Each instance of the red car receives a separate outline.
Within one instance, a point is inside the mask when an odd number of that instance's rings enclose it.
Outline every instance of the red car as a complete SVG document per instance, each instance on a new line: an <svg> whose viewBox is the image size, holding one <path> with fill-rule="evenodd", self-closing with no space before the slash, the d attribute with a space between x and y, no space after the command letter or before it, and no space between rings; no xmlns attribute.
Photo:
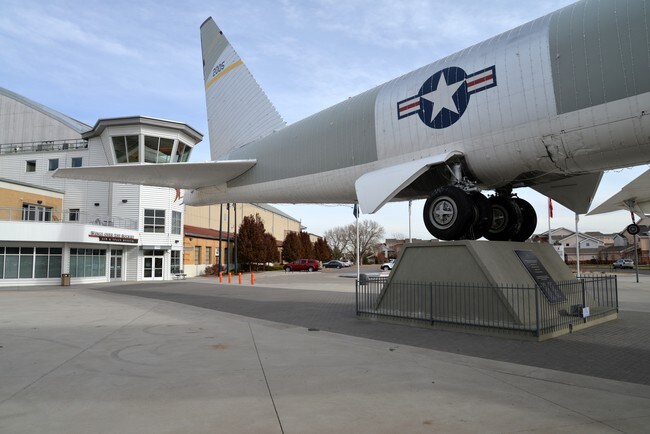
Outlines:
<svg viewBox="0 0 650 434"><path fill-rule="evenodd" d="M312 259L298 259L298 260L285 264L284 269L286 272L293 271L309 271L307 272L317 271L320 269L320 265L319 261Z"/></svg>

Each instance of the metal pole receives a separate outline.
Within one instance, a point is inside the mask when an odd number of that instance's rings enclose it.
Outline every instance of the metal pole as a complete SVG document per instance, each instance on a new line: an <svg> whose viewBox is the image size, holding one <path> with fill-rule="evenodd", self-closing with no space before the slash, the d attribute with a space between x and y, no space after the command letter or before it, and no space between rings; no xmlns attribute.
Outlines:
<svg viewBox="0 0 650 434"><path fill-rule="evenodd" d="M227 264L226 272L229 273L230 271L230 264L231 252L230 241L231 237L230 232L230 203L228 203L227 206L227 249L228 253L226 258Z"/></svg>
<svg viewBox="0 0 650 434"><path fill-rule="evenodd" d="M239 272L238 265L238 248L237 227L237 205L238 204L234 203L234 226L233 230L234 236L234 256L235 268L235 272Z"/></svg>
<svg viewBox="0 0 650 434"><path fill-rule="evenodd" d="M578 227L579 218L579 214L577 212L575 215L576 241L576 245L577 263L577 276L579 279L580 275L580 243Z"/></svg>
<svg viewBox="0 0 650 434"><path fill-rule="evenodd" d="M634 240L635 260L636 281L636 283L639 283L639 275L638 268L639 264L638 259L637 237L637 235L633 235Z"/></svg>
<svg viewBox="0 0 650 434"><path fill-rule="evenodd" d="M408 210L409 212L409 243L412 243L412 232L411 227L412 229L411 220L412 202L412 200L409 200Z"/></svg>
<svg viewBox="0 0 650 434"><path fill-rule="evenodd" d="M219 231L219 247L218 245L219 253L218 272L222 272L222 263L223 265L222 256L222 250L223 252L222 245L222 238L223 208L223 204L220 204L220 210Z"/></svg>
<svg viewBox="0 0 650 434"><path fill-rule="evenodd" d="M357 203L356 205L355 203L354 216L355 214L356 224L356 252L357 274L357 280L360 280L360 253L359 230L359 218L360 210Z"/></svg>

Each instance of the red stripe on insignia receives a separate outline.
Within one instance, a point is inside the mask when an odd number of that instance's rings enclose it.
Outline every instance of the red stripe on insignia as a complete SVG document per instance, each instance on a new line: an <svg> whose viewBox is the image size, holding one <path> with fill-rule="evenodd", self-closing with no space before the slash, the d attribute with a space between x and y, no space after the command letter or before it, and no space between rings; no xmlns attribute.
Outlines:
<svg viewBox="0 0 650 434"><path fill-rule="evenodd" d="M467 86L470 87L493 79L493 74L491 74L486 76L475 80L470 82L467 82Z"/></svg>
<svg viewBox="0 0 650 434"><path fill-rule="evenodd" d="M420 105L420 102L418 101L413 103L412 103L408 105L401 107L400 107L399 111L401 112L412 108Z"/></svg>

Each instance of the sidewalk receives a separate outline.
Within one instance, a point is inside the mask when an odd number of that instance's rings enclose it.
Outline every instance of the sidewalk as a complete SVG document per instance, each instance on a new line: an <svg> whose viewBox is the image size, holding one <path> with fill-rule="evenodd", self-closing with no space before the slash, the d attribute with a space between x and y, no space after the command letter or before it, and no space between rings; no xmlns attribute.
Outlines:
<svg viewBox="0 0 650 434"><path fill-rule="evenodd" d="M98 285L63 288L36 288L0 292L0 433L122 433L127 432L190 433L320 433L517 432L533 430L540 432L646 432L650 422L650 386L611 380L365 338L222 312L218 305L207 308L183 304L181 294L194 291L194 299L223 305L229 299L252 311L267 310L280 317L285 302L250 303L254 292L237 291L240 287L219 288L220 297L209 297L217 290L203 278L155 285ZM114 289L169 294L168 301L105 291ZM363 328L372 329L375 323L351 319ZM321 297L337 297L344 292L322 291ZM404 337L416 329L396 326ZM318 292L292 290L304 297ZM264 287L247 288L261 294ZM291 275L274 279L295 279ZM180 303L169 302L175 296Z"/></svg>

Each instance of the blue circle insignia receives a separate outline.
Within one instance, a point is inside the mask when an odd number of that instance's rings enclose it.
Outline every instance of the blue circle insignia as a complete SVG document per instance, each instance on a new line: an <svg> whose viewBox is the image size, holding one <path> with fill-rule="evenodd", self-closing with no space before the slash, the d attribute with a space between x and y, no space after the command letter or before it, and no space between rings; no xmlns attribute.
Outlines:
<svg viewBox="0 0 650 434"><path fill-rule="evenodd" d="M448 67L437 72L424 82L418 93L420 100L420 108L418 115L423 123L432 128L438 129L442 129L450 126L459 120L466 110L470 96L467 90L467 75L465 71L458 67Z"/></svg>

